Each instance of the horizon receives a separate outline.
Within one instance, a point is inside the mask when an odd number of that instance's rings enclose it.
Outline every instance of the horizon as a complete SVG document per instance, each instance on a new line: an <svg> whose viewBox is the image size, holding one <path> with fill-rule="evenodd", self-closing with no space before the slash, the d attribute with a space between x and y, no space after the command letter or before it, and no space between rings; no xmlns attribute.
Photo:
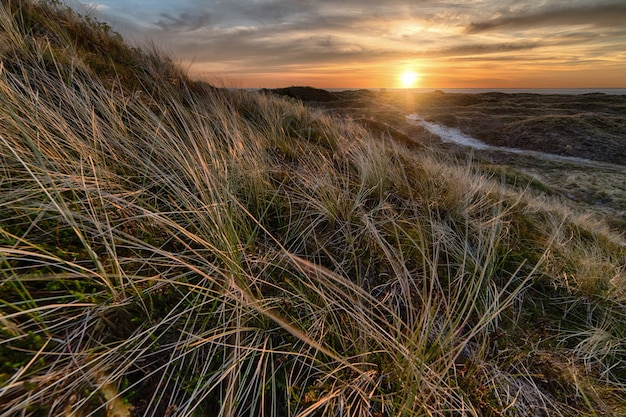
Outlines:
<svg viewBox="0 0 626 417"><path fill-rule="evenodd" d="M433 0L417 5L408 0L393 0L380 5L377 1L341 2L323 0L313 3L303 3L296 0L267 0L213 1L181 0L175 4L164 0L138 0L131 3L118 0L101 0L93 1L67 0L68 5L109 24L132 44L154 43L186 67L192 77L237 88L273 88L302 85L328 89L334 88L533 89L612 89L626 88L626 54L623 50L626 34L622 27L626 17L626 4L616 0L596 2L592 0L558 1L542 4L530 1L487 0L478 5L468 0L452 4L439 0Z"/></svg>
<svg viewBox="0 0 626 417"><path fill-rule="evenodd" d="M626 88L611 87L603 88L581 88L577 87L559 88L486 88L482 87L476 88L469 88L457 87L453 88L439 87L412 87L408 88L402 87L373 87L361 88L339 87L316 87L304 85L290 85L292 86L278 87L274 89L286 88L313 88L335 92L365 90L376 91L383 90L389 92L412 92L421 93L441 91L446 92L474 92L478 93L483 92L539 92L537 93L545 92L551 94L557 93L562 94L597 93L611 95L626 95ZM261 87L225 87L235 89L252 90L273 89L275 88Z"/></svg>

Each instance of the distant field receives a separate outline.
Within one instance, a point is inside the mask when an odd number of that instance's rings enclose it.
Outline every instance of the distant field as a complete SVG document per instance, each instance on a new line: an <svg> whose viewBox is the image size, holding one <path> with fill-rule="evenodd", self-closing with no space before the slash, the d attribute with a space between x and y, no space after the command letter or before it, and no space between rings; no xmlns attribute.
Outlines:
<svg viewBox="0 0 626 417"><path fill-rule="evenodd" d="M393 91L381 93L367 90L347 91L327 91L307 88L274 90L326 109L331 112L358 120L368 128L418 146L434 147L455 155L471 153L489 169L514 170L514 175L545 187L544 191L562 196L573 205L590 209L602 216L618 230L626 230L626 99L626 95L590 94L562 94L558 95L521 93L511 94L494 92L477 94L433 92L426 93ZM407 124L403 115L417 113L426 120L457 129L492 146L516 148L564 156L583 158L599 162L598 166L592 167L494 151L477 151L449 144L444 144L425 129Z"/></svg>

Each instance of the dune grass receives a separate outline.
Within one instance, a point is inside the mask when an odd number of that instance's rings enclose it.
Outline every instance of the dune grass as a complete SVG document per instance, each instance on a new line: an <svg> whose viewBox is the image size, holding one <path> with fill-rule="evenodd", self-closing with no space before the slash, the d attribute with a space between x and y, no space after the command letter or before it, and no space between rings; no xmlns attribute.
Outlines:
<svg viewBox="0 0 626 417"><path fill-rule="evenodd" d="M622 238L545 196L516 190L475 170L471 161L448 161L432 152L414 150L354 124L270 95L222 90L191 81L166 56L129 48L104 25L77 15L57 3L22 1L2 1L0 52L0 415L123 416L224 416L623 415L626 384L625 247ZM86 55L77 39L91 39L111 54ZM42 15L54 17L43 26Z"/></svg>

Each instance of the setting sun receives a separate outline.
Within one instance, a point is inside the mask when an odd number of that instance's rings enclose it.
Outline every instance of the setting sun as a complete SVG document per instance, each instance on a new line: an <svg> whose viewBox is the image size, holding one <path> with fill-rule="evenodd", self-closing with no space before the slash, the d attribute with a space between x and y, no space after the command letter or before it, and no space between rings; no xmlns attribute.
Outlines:
<svg viewBox="0 0 626 417"><path fill-rule="evenodd" d="M401 86L404 88L409 88L414 87L416 82L418 78L418 76L415 72L411 71L406 71L401 74L400 78Z"/></svg>

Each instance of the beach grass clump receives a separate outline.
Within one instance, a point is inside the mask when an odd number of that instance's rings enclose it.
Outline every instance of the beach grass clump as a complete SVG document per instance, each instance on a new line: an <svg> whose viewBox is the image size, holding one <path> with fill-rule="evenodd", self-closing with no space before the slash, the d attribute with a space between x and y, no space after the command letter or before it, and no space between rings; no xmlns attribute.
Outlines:
<svg viewBox="0 0 626 417"><path fill-rule="evenodd" d="M371 132L352 121L334 118L298 103L259 93L221 89L191 81L168 58L126 47L109 29L56 3L21 0L1 4L0 155L0 416L263 415L271 416L512 415L618 415L625 409L624 248L620 237L542 195L524 192L481 174L470 161L451 161ZM108 63L135 62L115 78L75 44L77 36L98 41L109 53L116 44L133 59L107 55ZM150 70L162 66L178 74L177 83ZM41 14L54 17L48 24L35 23ZM46 47L55 52L40 60Z"/></svg>

